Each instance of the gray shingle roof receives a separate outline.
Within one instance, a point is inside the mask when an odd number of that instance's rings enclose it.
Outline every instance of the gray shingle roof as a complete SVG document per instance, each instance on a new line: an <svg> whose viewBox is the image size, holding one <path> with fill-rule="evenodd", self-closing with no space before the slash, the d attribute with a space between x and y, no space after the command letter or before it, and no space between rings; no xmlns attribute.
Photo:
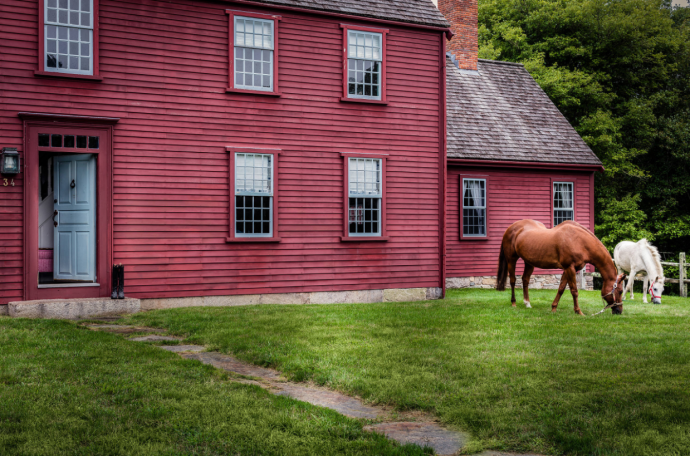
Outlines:
<svg viewBox="0 0 690 456"><path fill-rule="evenodd" d="M460 70L448 58L447 81L447 142L448 158L483 160L521 161L601 165L599 160L523 66L519 64L479 59L478 73Z"/></svg>
<svg viewBox="0 0 690 456"><path fill-rule="evenodd" d="M333 12L382 19L446 28L450 25L431 0L254 0L262 3L283 5L315 10Z"/></svg>

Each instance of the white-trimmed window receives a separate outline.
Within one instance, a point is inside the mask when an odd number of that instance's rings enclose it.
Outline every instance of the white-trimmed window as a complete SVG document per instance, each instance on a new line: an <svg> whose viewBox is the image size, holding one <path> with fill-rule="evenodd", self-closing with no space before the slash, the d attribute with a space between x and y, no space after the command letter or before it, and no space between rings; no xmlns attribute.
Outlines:
<svg viewBox="0 0 690 456"><path fill-rule="evenodd" d="M382 228L382 216L381 212L382 204L382 160L370 158L348 158L348 236L381 236Z"/></svg>
<svg viewBox="0 0 690 456"><path fill-rule="evenodd" d="M574 220L574 199L573 182L553 182L553 225L554 227L566 220Z"/></svg>
<svg viewBox="0 0 690 456"><path fill-rule="evenodd" d="M348 79L347 83L348 91L348 98L356 98L381 100L382 90L382 64L383 58L382 45L383 37L381 33L376 33L353 30L347 30Z"/></svg>
<svg viewBox="0 0 690 456"><path fill-rule="evenodd" d="M487 237L486 199L486 179L481 179L463 178L463 206L462 221L463 237Z"/></svg>
<svg viewBox="0 0 690 456"><path fill-rule="evenodd" d="M234 76L235 88L241 89L267 91L273 91L274 67L273 63L274 55L274 21L240 16L234 16Z"/></svg>
<svg viewBox="0 0 690 456"><path fill-rule="evenodd" d="M273 233L273 193L274 189L273 168L273 155L267 154L235 153L235 237L271 237Z"/></svg>
<svg viewBox="0 0 690 456"><path fill-rule="evenodd" d="M44 65L45 71L78 74L93 75L93 33L94 29L93 0L44 0Z"/></svg>

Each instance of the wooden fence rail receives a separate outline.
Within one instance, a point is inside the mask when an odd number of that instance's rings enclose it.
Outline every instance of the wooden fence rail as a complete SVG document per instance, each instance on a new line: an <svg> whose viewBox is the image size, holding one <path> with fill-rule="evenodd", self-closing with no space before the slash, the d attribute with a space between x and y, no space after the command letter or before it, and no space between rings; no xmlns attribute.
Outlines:
<svg viewBox="0 0 690 456"><path fill-rule="evenodd" d="M679 279L671 278L666 278L664 282L671 283L678 283L679 287L680 297L688 297L688 288L687 284L690 284L690 280L687 279L686 268L690 266L686 261L686 255L684 251L679 254L679 263L669 262L661 262L662 266L675 266L679 268ZM642 281L645 279L636 276L634 279L636 281ZM601 277L599 273L592 274L596 277Z"/></svg>

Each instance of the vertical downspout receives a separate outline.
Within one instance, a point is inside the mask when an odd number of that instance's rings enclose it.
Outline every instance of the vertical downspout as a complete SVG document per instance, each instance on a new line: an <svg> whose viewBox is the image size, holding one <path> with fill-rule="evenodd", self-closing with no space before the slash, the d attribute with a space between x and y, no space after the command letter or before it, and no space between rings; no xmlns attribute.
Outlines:
<svg viewBox="0 0 690 456"><path fill-rule="evenodd" d="M446 298L446 214L447 210L446 199L447 162L446 135L446 34L452 35L449 30L448 32L440 34L439 55L440 60L439 77L439 155L439 200L440 208L439 212L440 216L439 226L440 240L439 244L440 252L440 276L442 292L442 298Z"/></svg>

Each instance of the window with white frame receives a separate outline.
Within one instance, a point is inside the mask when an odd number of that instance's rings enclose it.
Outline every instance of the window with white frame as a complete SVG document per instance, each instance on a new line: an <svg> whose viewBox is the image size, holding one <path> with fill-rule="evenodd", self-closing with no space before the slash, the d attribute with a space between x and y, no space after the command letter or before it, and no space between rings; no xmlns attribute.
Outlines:
<svg viewBox="0 0 690 456"><path fill-rule="evenodd" d="M273 155L266 154L235 153L235 236L240 237L271 237L273 233Z"/></svg>
<svg viewBox="0 0 690 456"><path fill-rule="evenodd" d="M486 179L463 179L463 211L462 215L463 219L463 237L486 237L487 233L486 200Z"/></svg>
<svg viewBox="0 0 690 456"><path fill-rule="evenodd" d="M372 99L381 100L382 54L382 34L360 31L348 30L347 36L348 74L348 98L355 98Z"/></svg>
<svg viewBox="0 0 690 456"><path fill-rule="evenodd" d="M554 227L566 220L574 220L574 212L573 183L569 182L553 182L553 208L554 212L553 217L553 225Z"/></svg>
<svg viewBox="0 0 690 456"><path fill-rule="evenodd" d="M93 31L94 27L93 6L93 0L44 0L44 44L45 48L44 65L45 71L93 75Z"/></svg>
<svg viewBox="0 0 690 456"><path fill-rule="evenodd" d="M350 236L381 236L382 229L381 225L382 187L382 160L369 158L348 158L348 232Z"/></svg>
<svg viewBox="0 0 690 456"><path fill-rule="evenodd" d="M274 21L247 17L235 16L234 21L234 66L235 88L252 90L273 91L274 27Z"/></svg>

